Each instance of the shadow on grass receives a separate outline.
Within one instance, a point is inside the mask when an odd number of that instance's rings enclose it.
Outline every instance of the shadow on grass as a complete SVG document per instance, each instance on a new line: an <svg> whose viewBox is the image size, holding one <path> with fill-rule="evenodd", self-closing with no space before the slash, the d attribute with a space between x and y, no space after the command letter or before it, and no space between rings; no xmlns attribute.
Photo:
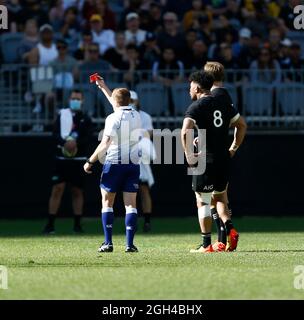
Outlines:
<svg viewBox="0 0 304 320"><path fill-rule="evenodd" d="M234 225L240 233L247 232L251 233L268 232L280 233L281 232L303 232L304 228L304 218L298 217L243 217L241 218L233 218ZM200 232L196 217L188 218L152 218L152 231L149 235L154 236L172 234L196 234ZM42 220L0 220L0 237L41 237L43 228L46 221ZM102 236L103 233L100 219L88 218L83 221L84 231L84 236ZM56 222L56 236L73 236L73 219L62 219L58 218ZM125 233L124 223L124 219L119 217L115 219L113 232L121 235ZM138 234L142 234L143 218L138 219ZM75 235L75 237L80 237L83 235Z"/></svg>

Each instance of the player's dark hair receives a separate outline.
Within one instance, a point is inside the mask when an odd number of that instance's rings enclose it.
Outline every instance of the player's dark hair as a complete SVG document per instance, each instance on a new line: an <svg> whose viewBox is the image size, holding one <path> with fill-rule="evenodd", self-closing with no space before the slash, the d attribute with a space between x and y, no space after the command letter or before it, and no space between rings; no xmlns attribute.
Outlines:
<svg viewBox="0 0 304 320"><path fill-rule="evenodd" d="M197 84L198 84L202 91L209 91L211 88L214 82L214 77L208 73L204 71L196 71L190 75L189 80L190 82L194 82Z"/></svg>
<svg viewBox="0 0 304 320"><path fill-rule="evenodd" d="M224 80L224 67L221 63L213 61L209 61L211 62L207 62L204 67L204 71L208 73L214 77L214 81L219 82L225 81Z"/></svg>

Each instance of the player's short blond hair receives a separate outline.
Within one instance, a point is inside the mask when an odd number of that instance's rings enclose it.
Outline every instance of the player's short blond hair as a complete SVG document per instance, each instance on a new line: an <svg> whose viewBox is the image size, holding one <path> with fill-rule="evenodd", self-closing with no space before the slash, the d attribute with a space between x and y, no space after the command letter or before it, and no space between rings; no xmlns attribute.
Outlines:
<svg viewBox="0 0 304 320"><path fill-rule="evenodd" d="M213 61L208 61L204 66L204 71L212 75L214 79L214 81L219 82L223 81L224 79L224 67L221 63Z"/></svg>
<svg viewBox="0 0 304 320"><path fill-rule="evenodd" d="M128 106L130 103L130 92L128 89L124 88L117 88L113 90L112 95L112 99L116 101L117 102L119 106Z"/></svg>

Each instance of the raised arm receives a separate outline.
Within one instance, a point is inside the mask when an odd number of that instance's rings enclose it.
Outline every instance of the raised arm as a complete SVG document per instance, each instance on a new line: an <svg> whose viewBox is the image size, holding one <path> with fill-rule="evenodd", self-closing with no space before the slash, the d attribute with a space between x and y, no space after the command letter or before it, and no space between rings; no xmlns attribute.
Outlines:
<svg viewBox="0 0 304 320"><path fill-rule="evenodd" d="M104 94L110 103L113 107L114 109L114 103L112 97L111 99L112 93L112 92L106 84L103 78L99 76L96 82L96 83L98 87Z"/></svg>
<svg viewBox="0 0 304 320"><path fill-rule="evenodd" d="M229 149L231 157L233 157L235 153L242 143L246 134L247 129L247 125L243 117L241 115L236 121L231 124L231 127L234 127L234 139Z"/></svg>

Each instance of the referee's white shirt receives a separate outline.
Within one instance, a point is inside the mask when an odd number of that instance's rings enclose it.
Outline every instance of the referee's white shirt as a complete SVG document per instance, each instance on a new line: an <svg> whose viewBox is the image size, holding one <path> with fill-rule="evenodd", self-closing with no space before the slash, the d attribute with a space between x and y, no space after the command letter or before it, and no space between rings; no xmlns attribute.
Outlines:
<svg viewBox="0 0 304 320"><path fill-rule="evenodd" d="M107 151L106 158L106 162L117 163L139 163L140 157L140 151L138 145L140 139L142 135L141 132L142 125L141 124L141 119L139 113L130 106L123 106L118 108L111 114L106 118L104 131L104 135L108 136L113 138L112 142L110 146Z"/></svg>

